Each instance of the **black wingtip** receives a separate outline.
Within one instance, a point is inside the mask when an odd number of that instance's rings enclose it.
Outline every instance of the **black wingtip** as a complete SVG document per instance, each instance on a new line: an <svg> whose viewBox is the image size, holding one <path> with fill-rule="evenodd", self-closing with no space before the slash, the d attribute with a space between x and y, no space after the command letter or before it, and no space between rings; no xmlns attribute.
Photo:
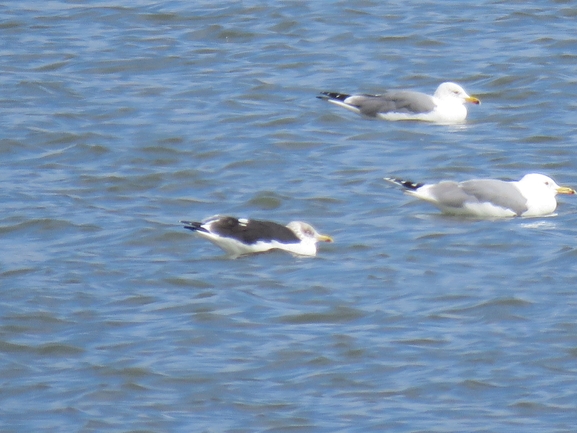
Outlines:
<svg viewBox="0 0 577 433"><path fill-rule="evenodd" d="M347 94L343 94L336 92L320 92L320 93L317 97L317 98L325 100L333 99L334 100L344 101L346 99L351 95Z"/></svg>
<svg viewBox="0 0 577 433"><path fill-rule="evenodd" d="M383 179L387 181L401 186L407 189L414 190L416 190L421 187L425 185L424 183L417 183L410 181L405 180L396 178L385 178Z"/></svg>
<svg viewBox="0 0 577 433"><path fill-rule="evenodd" d="M202 227L202 223L201 222L181 221L179 222L183 224L184 224L184 228L193 231L202 231L207 232L207 230Z"/></svg>

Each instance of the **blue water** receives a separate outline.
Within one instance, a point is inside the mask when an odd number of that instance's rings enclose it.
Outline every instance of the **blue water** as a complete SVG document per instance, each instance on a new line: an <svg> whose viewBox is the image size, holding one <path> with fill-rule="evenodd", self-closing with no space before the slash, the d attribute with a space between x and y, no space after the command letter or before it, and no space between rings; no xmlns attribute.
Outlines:
<svg viewBox="0 0 577 433"><path fill-rule="evenodd" d="M441 215L432 206L415 201L381 179L387 175L428 182L486 177L518 179L530 171L550 175L560 184L576 187L577 8L566 2L250 2L41 2L27 0L0 3L0 137L2 213L0 217L0 431L5 432L368 432L573 432L577 423L577 311L576 266L577 200L561 196L556 217L475 222ZM287 222L300 218L335 238L335 244L322 244L314 259L275 253L230 260L217 248L181 228L179 219L199 220L217 213ZM378 92L390 88L411 88L429 93L445 80L455 81L481 100L461 126L371 121L314 98L319 91Z"/></svg>

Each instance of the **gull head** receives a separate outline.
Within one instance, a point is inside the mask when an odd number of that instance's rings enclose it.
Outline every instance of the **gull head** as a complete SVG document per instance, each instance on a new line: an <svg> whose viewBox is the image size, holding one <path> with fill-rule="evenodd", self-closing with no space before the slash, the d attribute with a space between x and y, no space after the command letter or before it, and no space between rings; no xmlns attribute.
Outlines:
<svg viewBox="0 0 577 433"><path fill-rule="evenodd" d="M462 103L469 102L475 104L480 104L480 100L475 97L468 95L464 89L456 83L450 82L445 82L440 84L435 92L434 96L439 99L444 100L451 100L457 99Z"/></svg>
<svg viewBox="0 0 577 433"><path fill-rule="evenodd" d="M315 243L318 242L333 242L333 239L329 236L320 234L309 224L303 222L297 221L293 221L287 225L287 228L294 232L297 237L302 241Z"/></svg>
<svg viewBox="0 0 577 433"><path fill-rule="evenodd" d="M572 188L558 185L554 180L547 176L535 173L531 173L524 176L518 183L518 187L523 191L531 192L534 194L540 194L554 196L558 194L574 194L577 192Z"/></svg>

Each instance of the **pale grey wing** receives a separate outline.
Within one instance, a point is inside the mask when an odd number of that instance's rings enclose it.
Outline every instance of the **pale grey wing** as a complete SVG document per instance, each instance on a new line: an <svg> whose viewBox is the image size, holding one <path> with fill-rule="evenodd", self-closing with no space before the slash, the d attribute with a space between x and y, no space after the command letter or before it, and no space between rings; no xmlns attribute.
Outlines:
<svg viewBox="0 0 577 433"><path fill-rule="evenodd" d="M374 117L380 113L393 113L416 114L431 112L436 107L431 96L419 92L407 91L389 91L381 95L372 96L370 95L356 95L350 98L346 102L359 108L360 112L367 116Z"/></svg>
<svg viewBox="0 0 577 433"><path fill-rule="evenodd" d="M446 181L437 184L430 187L429 192L439 205L446 207L461 208L467 203L475 200L475 198L463 190L458 183L450 181Z"/></svg>
<svg viewBox="0 0 577 433"><path fill-rule="evenodd" d="M460 185L462 189L468 196L473 197L477 202L482 203L489 202L497 206L510 209L519 216L528 210L527 204L527 200L515 186L509 182L491 179L480 179L462 182Z"/></svg>

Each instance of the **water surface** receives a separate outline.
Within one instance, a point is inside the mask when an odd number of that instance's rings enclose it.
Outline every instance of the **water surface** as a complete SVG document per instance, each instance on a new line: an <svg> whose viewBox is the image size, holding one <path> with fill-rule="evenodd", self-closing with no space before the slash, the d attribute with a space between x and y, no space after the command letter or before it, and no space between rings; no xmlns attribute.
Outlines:
<svg viewBox="0 0 577 433"><path fill-rule="evenodd" d="M527 172L543 172L564 185L577 186L575 146L577 63L574 8L568 3L446 2L269 2L24 2L0 4L1 64L0 134L2 215L0 219L0 378L0 424L2 431L357 432L433 432L573 431L577 422L576 251L577 201L563 196L555 217L501 221L473 221L441 216L434 208L409 198L381 179L390 175L421 181L483 177L518 179ZM202 219L217 212L286 222L301 218L337 240L323 246L314 260L276 253L230 260L215 247L180 228L179 219ZM378 92L390 88L412 88L431 93L444 80L456 81L482 100L461 126L371 121L314 98L319 91Z"/></svg>

